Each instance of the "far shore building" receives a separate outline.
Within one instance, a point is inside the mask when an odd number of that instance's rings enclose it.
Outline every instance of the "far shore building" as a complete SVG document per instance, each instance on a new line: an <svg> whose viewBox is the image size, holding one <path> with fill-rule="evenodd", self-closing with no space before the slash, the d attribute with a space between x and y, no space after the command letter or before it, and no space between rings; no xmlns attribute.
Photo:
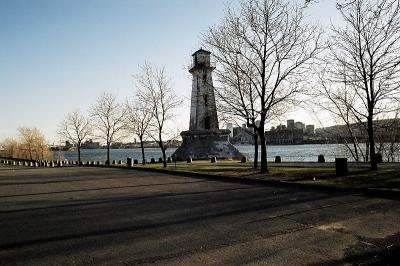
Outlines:
<svg viewBox="0 0 400 266"><path fill-rule="evenodd" d="M86 141L82 144L82 149L99 149L101 147L99 142L95 142L91 139L90 139Z"/></svg>
<svg viewBox="0 0 400 266"><path fill-rule="evenodd" d="M233 130L234 128L232 123L226 123L226 129L230 130L230 135L229 133L230 140L230 142L233 137Z"/></svg>
<svg viewBox="0 0 400 266"><path fill-rule="evenodd" d="M315 134L315 130L314 125L306 125L305 134L308 135L313 135Z"/></svg>
<svg viewBox="0 0 400 266"><path fill-rule="evenodd" d="M276 127L272 127L270 131L265 132L266 136L266 140L267 144L278 145L283 145L300 144L309 143L313 142L314 134L314 125L306 125L301 122L296 122L292 119L288 119L286 127L285 125L280 125Z"/></svg>
<svg viewBox="0 0 400 266"><path fill-rule="evenodd" d="M253 133L254 135L254 130L255 129L246 127L246 124L243 124L242 127L234 127L233 130L233 136L231 142L235 144L254 144L254 140Z"/></svg>

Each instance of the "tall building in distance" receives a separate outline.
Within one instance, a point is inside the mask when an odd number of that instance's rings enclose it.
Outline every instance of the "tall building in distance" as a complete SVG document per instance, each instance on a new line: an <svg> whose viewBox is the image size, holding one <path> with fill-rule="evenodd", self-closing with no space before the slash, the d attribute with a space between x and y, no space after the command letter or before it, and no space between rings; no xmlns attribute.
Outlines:
<svg viewBox="0 0 400 266"><path fill-rule="evenodd" d="M287 145L292 144L302 144L307 143L313 139L314 135L314 125L306 125L302 122L293 120L294 119L288 119L286 125L279 125L275 127L272 127L270 131L265 132L266 136L266 140L268 144L278 145L279 144Z"/></svg>
<svg viewBox="0 0 400 266"><path fill-rule="evenodd" d="M315 130L314 125L307 125L305 130L305 134L308 135L313 135L315 134Z"/></svg>
<svg viewBox="0 0 400 266"><path fill-rule="evenodd" d="M294 129L298 129L299 131L299 129L303 130L304 133L305 131L305 124L301 122L295 122L294 127Z"/></svg>
<svg viewBox="0 0 400 266"><path fill-rule="evenodd" d="M288 120L287 121L287 129L290 130L294 130L295 122L294 120L290 119Z"/></svg>

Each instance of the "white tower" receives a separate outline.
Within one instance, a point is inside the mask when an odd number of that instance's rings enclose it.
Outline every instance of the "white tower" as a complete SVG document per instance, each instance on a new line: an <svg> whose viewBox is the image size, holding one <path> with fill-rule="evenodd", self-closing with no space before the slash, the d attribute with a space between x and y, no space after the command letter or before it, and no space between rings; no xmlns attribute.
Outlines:
<svg viewBox="0 0 400 266"><path fill-rule="evenodd" d="M211 53L201 49L192 54L193 60L189 72L193 75L192 82L192 89L191 102L189 130L181 132L183 143L175 152L172 156L177 160L185 160L189 157L196 159L207 159L211 157L216 157L221 159L228 158L241 158L242 155L229 141L230 130L224 129L219 129L212 76L212 72L215 68L211 62L210 57Z"/></svg>
<svg viewBox="0 0 400 266"><path fill-rule="evenodd" d="M193 57L193 61L189 71L193 75L192 82L191 107L190 118L190 123L189 130L219 130L218 122L212 77L212 72L215 67L211 64L210 57L210 52L200 49L192 55Z"/></svg>

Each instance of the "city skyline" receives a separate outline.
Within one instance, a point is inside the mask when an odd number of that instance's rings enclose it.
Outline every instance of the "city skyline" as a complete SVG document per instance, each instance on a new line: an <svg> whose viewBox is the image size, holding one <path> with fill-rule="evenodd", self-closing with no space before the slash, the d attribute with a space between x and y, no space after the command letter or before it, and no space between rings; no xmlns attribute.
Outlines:
<svg viewBox="0 0 400 266"><path fill-rule="evenodd" d="M83 2L77 1L4 1L0 2L0 33L3 40L0 46L0 85L2 96L0 139L16 136L18 126L36 127L42 131L50 143L58 141L57 130L66 113L79 109L85 113L103 91L114 92L121 102L132 96L135 90L132 76L138 72L138 65L147 61L165 67L175 91L185 99L184 105L177 111L176 123L179 131L187 129L189 125L189 112L191 80L186 68L190 63L192 53L202 46L200 34L220 21L226 4L236 4L238 1L168 1L87 1ZM322 25L328 25L331 18L336 15L334 1L324 0L310 6L308 10L310 20L320 20ZM313 117L303 109L296 109L282 117L282 122L291 117L303 120L308 124L317 124Z"/></svg>

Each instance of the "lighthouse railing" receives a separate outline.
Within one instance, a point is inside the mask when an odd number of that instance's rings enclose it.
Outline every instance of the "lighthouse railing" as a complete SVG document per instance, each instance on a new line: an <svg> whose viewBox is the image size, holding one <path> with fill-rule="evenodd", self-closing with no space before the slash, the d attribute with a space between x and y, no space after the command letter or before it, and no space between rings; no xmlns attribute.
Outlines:
<svg viewBox="0 0 400 266"><path fill-rule="evenodd" d="M210 62L196 62L198 63L193 62L188 66L188 70L189 70L195 67L201 67L205 66L206 67L210 67L215 68L216 66L216 62L212 61Z"/></svg>

